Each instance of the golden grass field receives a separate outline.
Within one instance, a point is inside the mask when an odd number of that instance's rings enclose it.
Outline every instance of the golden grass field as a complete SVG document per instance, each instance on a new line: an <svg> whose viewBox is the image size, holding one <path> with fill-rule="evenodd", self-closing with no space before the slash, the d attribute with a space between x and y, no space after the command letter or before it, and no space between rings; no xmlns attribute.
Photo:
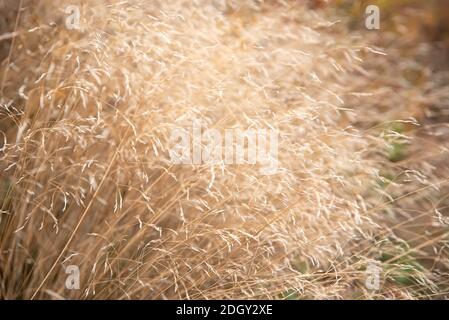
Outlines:
<svg viewBox="0 0 449 320"><path fill-rule="evenodd" d="M305 1L63 0L0 0L0 299L443 299L448 297L449 209L448 191L449 97L447 2L375 1L381 11L382 30L366 30L363 25L365 1ZM278 173L262 175L258 164L219 164L175 165L169 161L171 131L178 127L189 127L195 121L208 128L224 129L275 128L279 131ZM68 5L80 7L80 29L73 30L66 26ZM73 290L66 287L67 266L79 266L80 288ZM378 267L379 286L374 289L366 284L373 266Z"/></svg>

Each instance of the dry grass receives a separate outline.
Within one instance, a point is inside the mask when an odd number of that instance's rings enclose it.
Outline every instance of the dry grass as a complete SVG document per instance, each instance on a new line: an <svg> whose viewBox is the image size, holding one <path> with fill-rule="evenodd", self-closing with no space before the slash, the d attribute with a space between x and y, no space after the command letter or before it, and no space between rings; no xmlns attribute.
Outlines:
<svg viewBox="0 0 449 320"><path fill-rule="evenodd" d="M375 46L374 36L348 31L333 13L310 10L298 1L255 3L244 0L239 6L210 1L80 1L83 31L66 30L64 7L74 1L24 1L17 25L1 43L10 46L1 68L0 127L4 141L1 146L0 297L4 299L56 298L89 299L133 299L322 298L416 298L444 296L447 289L443 274L447 264L444 248L448 227L436 228L426 239L413 244L414 237L400 237L397 230L429 213L415 203L435 186L444 187L447 181L435 172L428 159L397 163L388 160L389 146L410 143L415 131L404 134L388 124L390 120L402 119L405 126L415 128L414 120L406 120L408 101L440 102L443 96L428 73L424 89L402 84L397 50L386 56ZM279 148L280 173L270 176L261 175L256 165L171 165L168 154L171 129L190 126L195 118L208 128L276 128L280 131ZM373 293L364 288L366 264L380 259L384 270L381 290ZM80 265L82 290L65 289L66 265ZM397 106L399 114L380 117L381 104ZM418 263L415 253L438 262L437 268ZM404 204L411 204L417 215L403 209ZM422 251L437 245L441 250L435 253ZM14 14L7 25L15 26ZM436 147L436 156L446 152ZM6 0L0 6L12 5Z"/></svg>

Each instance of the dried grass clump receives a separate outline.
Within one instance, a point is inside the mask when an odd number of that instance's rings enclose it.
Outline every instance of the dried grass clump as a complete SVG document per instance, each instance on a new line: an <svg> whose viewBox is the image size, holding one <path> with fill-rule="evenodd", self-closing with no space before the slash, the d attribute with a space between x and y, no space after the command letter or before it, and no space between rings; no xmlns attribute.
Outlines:
<svg viewBox="0 0 449 320"><path fill-rule="evenodd" d="M390 200L379 199L374 183L379 178L382 158L371 151L384 142L375 132L354 128L359 110L348 108L347 101L365 103L366 110L377 103L359 90L358 85L371 77L362 67L362 56L375 57L379 52L321 15L295 2L260 2L168 1L80 1L82 30L66 30L64 8L73 1L40 0L32 5L25 0L10 56L2 65L1 128L4 138L1 151L2 206L0 228L0 297L5 298L172 299L281 298L287 296L318 298L370 296L364 287L366 264L374 259L390 234L390 229L380 230L377 215L388 207ZM174 165L169 162L170 135L173 128L190 127L197 120L206 128L275 128L279 129L279 174L262 176L257 165ZM66 290L65 266L79 265L81 273L81 290ZM421 271L417 277L429 287L428 273Z"/></svg>

